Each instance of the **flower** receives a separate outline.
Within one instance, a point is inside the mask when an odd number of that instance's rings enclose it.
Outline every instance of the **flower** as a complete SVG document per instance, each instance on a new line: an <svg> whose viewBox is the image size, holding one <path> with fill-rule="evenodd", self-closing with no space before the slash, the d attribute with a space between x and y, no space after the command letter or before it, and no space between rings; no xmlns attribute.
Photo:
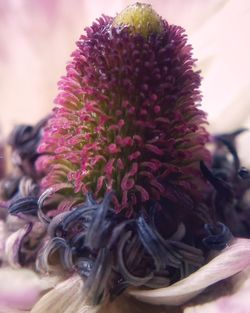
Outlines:
<svg viewBox="0 0 250 313"><path fill-rule="evenodd" d="M183 29L170 25L159 17L148 5L137 4L128 8L115 18L102 17L91 27L86 29L86 35L82 35L77 44L78 48L73 54L73 60L67 65L67 73L59 83L60 92L56 100L57 105L52 116L49 120L38 152L50 155L39 164L38 168L46 173L42 183L44 189L66 182L67 194L77 194L81 199L88 192L92 192L97 199L102 198L107 190L115 190L113 200L117 213L125 209L128 216L139 210L142 203L149 204L149 199L157 201L161 199L176 201L176 196L170 189L185 193L192 197L197 197L205 184L199 170L199 160L209 160L209 154L205 146L208 141L208 135L204 128L205 114L198 107L201 98L199 90L200 80L199 72L193 70L194 61L191 57L191 47L187 44Z"/></svg>
<svg viewBox="0 0 250 313"><path fill-rule="evenodd" d="M14 267L27 266L35 269L41 273L54 273L64 279L36 303L31 312L36 313L51 310L55 313L115 311L122 302L122 310L131 312L131 305L138 312L146 311L165 312L170 306L186 305L183 309L187 312L199 306L202 297L195 298L199 293L211 292L211 288L225 279L246 270L249 266L249 239L234 239L234 235L249 238L249 212L247 194L249 190L249 171L241 167L236 148L236 138L243 130L211 137L213 144L212 161L206 147L208 135L204 128L205 114L196 107L201 97L198 90L200 79L199 73L193 70L194 63L181 28L170 25L159 17L149 5L137 4L126 9L115 18L103 17L86 30L88 35L81 37L66 76L59 84L61 89L53 115L44 129L44 121L35 127L21 126L15 130L10 141L13 150L14 164L19 175L5 178L2 182L2 194L5 198L1 205L8 210L3 223L3 261ZM15 215L16 231L7 235L5 229L11 215ZM33 165L37 160L37 167L45 176L40 185L40 178ZM157 62L166 66L165 77L157 67ZM130 299L129 295L151 305L144 304ZM132 61L128 57L141 48ZM42 141L39 148L40 157L36 150L42 136ZM40 289L34 298L39 298Z"/></svg>
<svg viewBox="0 0 250 313"><path fill-rule="evenodd" d="M130 286L146 286L152 288L169 285L184 275L184 261L198 269L204 263L204 257L202 249L184 238L200 233L197 237L203 237L203 224L195 210L203 198L203 192L209 189L200 170L200 161L210 162L210 154L205 146L209 137L204 127L206 114L197 108L201 98L199 90L200 74L193 69L195 64L183 29L170 25L158 16L151 6L138 3L129 7L114 18L103 16L89 28L77 43L78 48L73 54L73 61L67 65L67 74L59 83L59 93L53 115L48 121L38 150L42 155L37 164L38 170L46 174L41 183L44 192L38 200L38 216L48 225L49 241L41 254L39 266L46 270L50 270L50 260L57 252L59 264L67 271L76 272L85 279L85 296L94 306L116 297ZM230 239L230 232L223 229L217 232L223 233L221 247ZM131 251L129 259L124 258L126 251ZM45 204L49 197L52 210ZM59 201L53 199L53 194L57 194Z"/></svg>

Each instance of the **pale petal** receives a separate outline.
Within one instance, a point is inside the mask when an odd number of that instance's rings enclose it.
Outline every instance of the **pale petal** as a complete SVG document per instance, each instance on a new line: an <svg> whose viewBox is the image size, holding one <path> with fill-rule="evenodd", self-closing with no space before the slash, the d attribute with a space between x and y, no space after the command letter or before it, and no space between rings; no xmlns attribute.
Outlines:
<svg viewBox="0 0 250 313"><path fill-rule="evenodd" d="M28 313L31 311L29 310L17 310L12 308L0 307L0 313Z"/></svg>
<svg viewBox="0 0 250 313"><path fill-rule="evenodd" d="M157 306L144 303L140 302L133 298L126 295L121 295L114 301L109 303L98 311L98 313L182 313L182 309L179 307L169 307Z"/></svg>
<svg viewBox="0 0 250 313"><path fill-rule="evenodd" d="M94 313L100 310L98 306L93 307L86 304L85 294L83 290L83 281L80 276L77 275L70 278L59 284L52 290L43 296L39 301L33 308L30 313L43 313L47 312L60 313Z"/></svg>
<svg viewBox="0 0 250 313"><path fill-rule="evenodd" d="M184 303L203 291L204 289L213 284L227 278L244 270L250 265L250 240L246 239L238 239L233 242L231 246L225 249L207 264L186 278L168 287L154 290L131 290L129 293L141 301L159 305L163 304L168 305L179 305Z"/></svg>
<svg viewBox="0 0 250 313"><path fill-rule="evenodd" d="M8 214L6 220L6 226L9 233L11 233L15 232L21 228L22 228L28 223L18 217L13 215Z"/></svg>
<svg viewBox="0 0 250 313"><path fill-rule="evenodd" d="M4 255L4 254L5 248L4 250L5 245L6 229L5 223L4 222L0 220L0 262L2 262Z"/></svg>
<svg viewBox="0 0 250 313"><path fill-rule="evenodd" d="M24 225L25 226L9 236L6 241L5 246L5 252L6 260L10 266L14 267L15 268L20 268L19 257L20 247L25 237L29 234L31 229L31 224Z"/></svg>
<svg viewBox="0 0 250 313"><path fill-rule="evenodd" d="M212 301L208 301L202 304L194 304L185 308L184 313L225 313L223 312L232 313L249 313L250 302L249 298L250 292L250 268L247 270L234 277L231 282L234 288L230 289L230 294L222 296L218 298L218 292L216 299ZM195 299L194 303L195 302L203 303L202 299ZM209 300L211 297L209 295Z"/></svg>
<svg viewBox="0 0 250 313"><path fill-rule="evenodd" d="M0 271L0 282L1 280L0 288L0 313L3 307L7 313L7 308L10 308L10 312L13 313L14 309L18 309L23 310L31 308L40 296L41 292L45 290L54 286L55 282L52 278L47 281L39 279L39 276L32 271L27 269L23 269L19 270L8 268L2 268Z"/></svg>

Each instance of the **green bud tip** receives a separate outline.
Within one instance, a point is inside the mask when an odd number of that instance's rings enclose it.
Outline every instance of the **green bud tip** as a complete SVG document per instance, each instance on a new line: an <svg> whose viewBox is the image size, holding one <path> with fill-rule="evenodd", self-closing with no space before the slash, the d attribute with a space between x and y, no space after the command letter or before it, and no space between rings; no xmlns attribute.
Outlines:
<svg viewBox="0 0 250 313"><path fill-rule="evenodd" d="M122 26L122 25L131 27L134 33L138 33L147 38L151 33L160 33L163 29L162 20L160 16L153 10L151 4L137 3L134 4L127 7L115 17L113 24L114 27Z"/></svg>

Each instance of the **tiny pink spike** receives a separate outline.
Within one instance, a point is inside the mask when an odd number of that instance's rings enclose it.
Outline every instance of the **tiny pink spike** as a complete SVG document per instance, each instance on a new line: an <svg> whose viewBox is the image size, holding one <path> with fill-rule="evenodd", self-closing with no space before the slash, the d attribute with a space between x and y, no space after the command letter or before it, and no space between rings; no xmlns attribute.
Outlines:
<svg viewBox="0 0 250 313"><path fill-rule="evenodd" d="M199 198L207 187L201 175L197 174L200 159L207 162L210 157L205 145L208 141L208 135L203 126L206 122L206 115L198 108L201 98L199 88L201 79L200 73L194 70L195 64L184 30L180 27L169 24L153 11L152 6L136 4L123 12L115 18L103 16L86 29L85 34L80 37L70 62L66 68L66 74L59 82L59 92L55 101L56 106L43 135L39 151L48 156L48 162L38 162L40 170L43 165L43 170L48 173L41 183L45 189L68 179L71 187L68 191L73 198L75 193L84 200L86 192L92 192L100 201L107 190L114 190L117 211L123 210L131 212L138 209L143 202L175 198L166 188L169 184L180 192L185 192L194 199ZM140 23L136 25L136 19L130 17L137 12L141 16ZM58 175L61 165L65 175ZM190 182L186 183L187 175L191 177ZM66 161L68 173L64 165Z"/></svg>

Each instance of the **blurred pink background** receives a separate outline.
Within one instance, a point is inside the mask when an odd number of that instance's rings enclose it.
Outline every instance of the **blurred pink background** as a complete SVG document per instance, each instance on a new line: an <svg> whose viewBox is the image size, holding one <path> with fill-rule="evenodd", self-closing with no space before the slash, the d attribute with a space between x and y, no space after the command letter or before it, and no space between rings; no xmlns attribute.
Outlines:
<svg viewBox="0 0 250 313"><path fill-rule="evenodd" d="M65 74L65 67L75 46L75 42L79 37L85 27L102 14L114 15L120 11L127 5L136 2L128 0L105 1L99 0L0 0L0 92L1 106L0 123L2 131L5 136L16 123L34 123L50 111L53 105L53 100L57 92L56 84L60 76ZM145 4L150 2L157 12L170 22L184 27L194 48L194 56L199 60L198 66L202 71L203 78L202 88L203 98L202 107L207 111L211 130L217 132L231 130L241 126L250 126L250 61L249 57L250 45L250 0L144 0ZM240 140L242 157L249 163L248 158L250 151L249 134L244 134Z"/></svg>

